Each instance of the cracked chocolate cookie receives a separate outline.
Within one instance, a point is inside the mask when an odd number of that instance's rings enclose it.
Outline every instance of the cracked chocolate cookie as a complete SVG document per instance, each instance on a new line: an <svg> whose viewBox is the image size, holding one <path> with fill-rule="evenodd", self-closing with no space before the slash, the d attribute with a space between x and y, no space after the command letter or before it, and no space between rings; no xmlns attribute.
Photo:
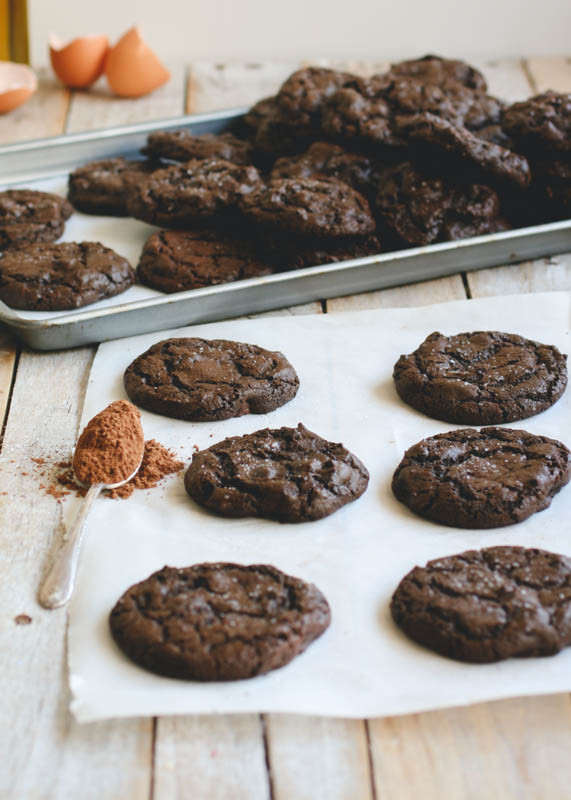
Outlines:
<svg viewBox="0 0 571 800"><path fill-rule="evenodd" d="M513 139L519 149L526 153L533 154L558 152L567 154L571 152L571 93L558 93L550 90L522 102L514 103L504 111L501 125L506 134Z"/></svg>
<svg viewBox="0 0 571 800"><path fill-rule="evenodd" d="M313 135L308 135L304 129L292 123L290 119L283 115L274 96L263 99L254 105L244 116L242 121L247 135L253 146L257 159L270 163L277 157L297 153L305 149Z"/></svg>
<svg viewBox="0 0 571 800"><path fill-rule="evenodd" d="M13 308L43 311L50 310L65 310L77 308L122 293L134 283L134 271L127 260L98 242L64 243L55 244L35 244L0 253L0 299Z"/></svg>
<svg viewBox="0 0 571 800"><path fill-rule="evenodd" d="M527 339L519 335L493 331L476 331L447 336L435 331L411 354L401 356L395 365L393 375L396 389L402 400L428 416L456 424L485 425L511 422L538 414L551 406L562 396L567 384L566 358L556 347Z"/></svg>
<svg viewBox="0 0 571 800"><path fill-rule="evenodd" d="M201 229L193 231L160 231L151 235L144 246L137 269L137 277L141 283L163 292L172 293L270 274L275 270L254 252L251 241L210 229Z"/></svg>
<svg viewBox="0 0 571 800"><path fill-rule="evenodd" d="M561 442L521 430L491 427L480 430L469 428L447 432L423 440L407 450L393 477L392 488L395 496L417 514L438 523L459 528L493 528L517 523L548 507L554 495L569 481L571 474L571 453Z"/></svg>
<svg viewBox="0 0 571 800"><path fill-rule="evenodd" d="M124 384L128 397L138 406L162 415L192 421L211 421L227 419L251 413L258 414L267 413L290 401L298 392L299 380L294 368L282 353L269 351L255 345L225 340L190 338L172 338L157 343L133 361L124 372Z"/></svg>
<svg viewBox="0 0 571 800"><path fill-rule="evenodd" d="M241 207L244 214L254 223L303 236L326 237L365 235L375 231L375 224L367 200L348 185L334 178L290 178L271 181L268 185L263 185L244 197Z"/></svg>
<svg viewBox="0 0 571 800"><path fill-rule="evenodd" d="M384 171L374 203L381 230L387 233L388 240L393 239L395 246L422 246L433 242L459 239L506 229L508 225L500 215L500 205L498 196L492 188L478 183L453 183L410 162L405 162Z"/></svg>
<svg viewBox="0 0 571 800"><path fill-rule="evenodd" d="M411 639L445 656L467 662L488 663L514 657L552 656L571 644L571 558L543 550L513 546L499 546L477 550L473 550L429 561L425 567L416 567L402 579L391 600L391 613L395 622Z"/></svg>
<svg viewBox="0 0 571 800"><path fill-rule="evenodd" d="M205 221L226 216L236 210L237 203L261 183L260 175L255 167L237 165L221 159L201 159L173 165L156 171L147 177L128 186L127 203L129 215L149 223L168 228L181 228L192 227Z"/></svg>
<svg viewBox="0 0 571 800"><path fill-rule="evenodd" d="M527 187L531 180L531 172L526 158L479 136L463 126L453 124L447 120L430 113L423 113L398 117L395 123L395 130L402 136L407 139L412 148L422 153L427 152L467 170L473 171L487 181L494 182L521 190Z"/></svg>
<svg viewBox="0 0 571 800"><path fill-rule="evenodd" d="M419 79L426 83L441 85L454 81L472 89L486 91L487 87L486 80L480 71L463 61L444 58L430 54L420 58L402 61L391 65L389 74L399 76L410 77Z"/></svg>
<svg viewBox="0 0 571 800"><path fill-rule="evenodd" d="M235 164L244 165L252 164L252 147L250 143L237 137L230 133L193 135L190 130L183 129L172 131L160 131L149 134L146 145L141 152L154 159L165 159L183 162L195 159L213 158L226 160Z"/></svg>
<svg viewBox="0 0 571 800"><path fill-rule="evenodd" d="M121 157L89 163L78 168L71 173L68 180L68 199L76 209L85 213L97 215L124 216L128 215L127 206L127 182L134 182L158 169L158 164L146 161L131 161Z"/></svg>
<svg viewBox="0 0 571 800"><path fill-rule="evenodd" d="M369 475L365 466L341 444L329 442L299 424L296 428L264 429L248 435L231 437L195 454L185 476L185 490L199 504L226 517L258 517L293 523L317 520L327 516L360 496L367 488Z"/></svg>
<svg viewBox="0 0 571 800"><path fill-rule="evenodd" d="M0 193L0 250L42 242L53 242L63 233L65 222L72 213L72 206L62 197L49 193L25 189L12 189Z"/></svg>
<svg viewBox="0 0 571 800"><path fill-rule="evenodd" d="M321 122L322 130L327 136L348 146L374 148L377 152L381 150L384 156L395 149L403 149L407 142L393 131L392 122L392 109L386 99L387 83L382 75L380 79L362 80L349 87L338 90L328 99L323 108Z"/></svg>
<svg viewBox="0 0 571 800"><path fill-rule="evenodd" d="M319 67L308 67L296 71L282 84L276 96L276 102L283 116L291 120L295 125L305 129L309 132L317 131L319 125L321 112L324 101L337 90L353 82L356 78L352 74L332 69Z"/></svg>
<svg viewBox="0 0 571 800"><path fill-rule="evenodd" d="M340 146L326 142L315 142L303 153L296 156L282 157L275 162L270 175L270 180L285 178L332 177L346 183L365 196L369 195L375 191L381 167L375 160L366 155L350 153Z"/></svg>
<svg viewBox="0 0 571 800"><path fill-rule="evenodd" d="M111 633L119 648L136 664L157 674L180 679L203 681L221 681L247 679L284 666L301 653L326 630L330 623L330 610L326 599L316 586L286 574L270 565L241 565L229 563L205 563L183 568L165 567L127 590L112 609L109 619Z"/></svg>

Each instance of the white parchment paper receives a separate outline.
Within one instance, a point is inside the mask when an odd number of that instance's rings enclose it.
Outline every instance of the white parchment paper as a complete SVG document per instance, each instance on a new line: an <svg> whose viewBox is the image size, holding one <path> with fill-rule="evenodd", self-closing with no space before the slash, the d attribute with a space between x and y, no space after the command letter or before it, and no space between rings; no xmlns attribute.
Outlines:
<svg viewBox="0 0 571 800"><path fill-rule="evenodd" d="M424 417L402 403L392 387L392 368L400 353L411 352L434 329L449 334L478 329L494 329L517 333L570 350L571 294L551 293L455 302L427 307L223 322L109 342L100 346L93 365L83 415L83 424L111 401L125 396L121 378L126 365L153 343L174 334L236 339L283 351L299 371L301 385L297 398L271 414L211 423L190 423L141 412L146 438L155 437L189 462L195 447L204 448L226 437L301 422L323 437L342 442L369 466L370 484L364 496L322 521L294 525L254 519L230 520L209 515L186 496L181 473L154 490L136 492L127 500L99 500L91 516L70 615L69 667L73 712L79 721L139 715L227 712L293 712L352 717L399 714L511 696L571 691L571 648L554 657L514 660L488 665L463 664L442 657L411 642L391 623L389 601L398 582L413 566L439 556L497 544L533 546L571 555L571 486L563 489L549 508L520 524L491 530L455 530L420 519L394 499L389 488L392 474L407 447L427 436L458 427ZM132 664L113 643L107 628L108 613L125 589L165 565L183 566L206 561L268 563L319 586L332 607L332 625L307 651L284 668L248 681L205 684L158 677ZM571 443L571 393L570 389L552 409L511 426ZM71 516L78 502L70 497L65 516Z"/></svg>

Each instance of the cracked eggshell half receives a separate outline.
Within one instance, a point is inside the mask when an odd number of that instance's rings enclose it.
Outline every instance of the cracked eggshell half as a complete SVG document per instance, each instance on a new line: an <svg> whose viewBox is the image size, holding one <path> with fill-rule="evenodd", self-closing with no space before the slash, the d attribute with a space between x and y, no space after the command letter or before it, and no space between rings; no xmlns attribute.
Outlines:
<svg viewBox="0 0 571 800"><path fill-rule="evenodd" d="M110 50L105 63L105 72L109 85L113 92L120 96L135 98L148 94L158 88L170 79L170 74L154 53L143 40L137 27L133 27L128 31L121 38Z"/></svg>
<svg viewBox="0 0 571 800"><path fill-rule="evenodd" d="M94 83L104 71L105 59L109 49L109 41L106 35L90 35L76 38L69 42L64 42L52 34L49 39L49 47L51 64L55 73L62 83L68 87L78 89L86 88Z"/></svg>
<svg viewBox="0 0 571 800"><path fill-rule="evenodd" d="M16 108L26 102L37 89L37 79L35 74L31 68L26 65L7 61L0 61L0 113L6 113Z"/></svg>

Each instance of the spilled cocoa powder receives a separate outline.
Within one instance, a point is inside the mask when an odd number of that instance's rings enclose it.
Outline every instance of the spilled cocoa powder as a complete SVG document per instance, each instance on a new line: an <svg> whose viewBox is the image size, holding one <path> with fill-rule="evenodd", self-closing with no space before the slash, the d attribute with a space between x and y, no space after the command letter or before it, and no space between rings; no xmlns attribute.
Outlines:
<svg viewBox="0 0 571 800"><path fill-rule="evenodd" d="M119 400L112 403L90 420L78 439L73 459L73 470L78 480L88 485L100 483L113 484L126 480L136 470L142 459L145 447L144 436L141 424L139 411L129 401Z"/></svg>
<svg viewBox="0 0 571 800"><path fill-rule="evenodd" d="M180 471L184 468L184 462L180 461L170 450L154 439L145 442L144 453L140 469L130 482L116 489L103 491L105 497L124 499L128 497L137 489L147 489L154 488L162 480L169 475ZM76 482L73 470L69 462L60 464L63 469L57 477L57 485L48 486L45 491L57 497L57 492L61 492L60 496L73 492L81 496L86 495L87 489Z"/></svg>

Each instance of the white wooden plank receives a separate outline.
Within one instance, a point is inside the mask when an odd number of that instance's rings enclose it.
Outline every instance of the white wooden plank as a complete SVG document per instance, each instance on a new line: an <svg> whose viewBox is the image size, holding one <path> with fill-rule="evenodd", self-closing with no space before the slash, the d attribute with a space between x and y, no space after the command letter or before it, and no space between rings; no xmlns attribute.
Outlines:
<svg viewBox="0 0 571 800"><path fill-rule="evenodd" d="M479 297L533 292L571 290L571 253L567 253L544 258L515 265L502 266L468 273L467 278L470 291L473 297Z"/></svg>
<svg viewBox="0 0 571 800"><path fill-rule="evenodd" d="M115 96L108 87L104 76L86 92L73 92L66 127L67 133L107 128L132 123L171 118L185 113L184 106L185 70L182 65L168 65L171 72L171 78L167 83L155 91L141 98L127 99Z"/></svg>
<svg viewBox="0 0 571 800"><path fill-rule="evenodd" d="M153 800L186 800L190 798L217 800L264 800L270 797L269 779L266 768L261 722L259 715L214 715L209 717L163 717L158 720Z"/></svg>
<svg viewBox="0 0 571 800"><path fill-rule="evenodd" d="M37 606L37 590L53 545L61 536L61 511L58 501L41 490L33 458L43 458L50 464L69 457L77 435L78 419L92 358L91 349L80 349L59 354L23 354L20 359L0 461L0 505L4 519L0 531L0 605L4 619L0 631L0 651L3 692L0 751L6 755L0 773L0 797L61 800L79 796L87 800L118 796L126 800L148 798L150 777L151 727L148 721L120 721L80 727L69 716L65 655L66 610L47 611ZM121 752L121 768L117 768L117 752Z"/></svg>
<svg viewBox="0 0 571 800"><path fill-rule="evenodd" d="M526 64L529 74L534 86L534 92L540 93L550 89L559 92L567 92L571 91L571 57L534 57L527 59Z"/></svg>
<svg viewBox="0 0 571 800"><path fill-rule="evenodd" d="M443 302L465 298L466 296L461 275L454 276L408 285L356 295L330 299L326 301L327 312L333 313L338 311L361 310L379 308L405 307L427 305L432 303Z"/></svg>
<svg viewBox="0 0 571 800"><path fill-rule="evenodd" d="M368 800L373 798L366 731L363 721L275 714L267 716L268 749L271 771L274 800Z"/></svg>
<svg viewBox="0 0 571 800"><path fill-rule="evenodd" d="M526 99L532 92L532 87L522 60L518 59L480 61L471 59L470 63L482 71L488 83L488 92L492 95L510 103Z"/></svg>
<svg viewBox="0 0 571 800"><path fill-rule="evenodd" d="M440 800L445 797L461 800L480 800L485 797L507 800L562 800L569 797L571 770L568 756L571 743L570 706L568 694L544 697L525 698L373 721L369 723L374 746L372 754L376 789L379 800L410 800L421 797L425 800Z"/></svg>

